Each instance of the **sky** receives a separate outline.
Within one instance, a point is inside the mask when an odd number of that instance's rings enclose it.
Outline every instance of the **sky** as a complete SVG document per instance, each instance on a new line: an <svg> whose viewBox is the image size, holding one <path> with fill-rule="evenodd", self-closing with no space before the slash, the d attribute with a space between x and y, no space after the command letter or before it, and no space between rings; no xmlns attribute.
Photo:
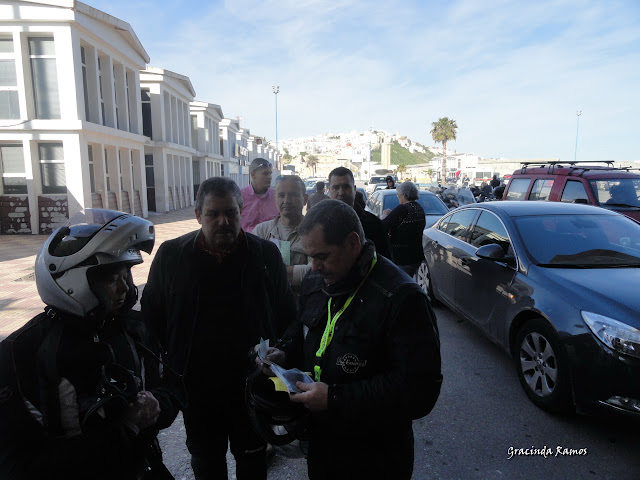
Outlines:
<svg viewBox="0 0 640 480"><path fill-rule="evenodd" d="M230 0L226 1L176 0L85 0L88 4L130 23L151 59L149 65L188 75L196 91L196 99L220 105L226 118L241 117L241 125L253 133L273 141L276 135L276 98L271 87L277 86L277 136L282 139L373 129L399 133L427 146L435 145L430 133L432 123L444 116L457 121L457 141L448 143L448 149L488 158L640 161L640 0L554 0L450 0L445 2L428 0Z"/></svg>

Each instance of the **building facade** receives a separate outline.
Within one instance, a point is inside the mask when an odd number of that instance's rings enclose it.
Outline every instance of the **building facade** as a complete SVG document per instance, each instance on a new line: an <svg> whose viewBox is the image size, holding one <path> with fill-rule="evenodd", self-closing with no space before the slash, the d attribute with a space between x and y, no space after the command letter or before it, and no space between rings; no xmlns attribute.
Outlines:
<svg viewBox="0 0 640 480"><path fill-rule="evenodd" d="M0 232L5 233L49 233L81 209L94 206L122 210L143 216L147 215L143 155L145 138L142 134L142 116L138 72L150 59L129 24L79 2L67 1L35 2L8 2L0 4L0 173Z"/></svg>
<svg viewBox="0 0 640 480"><path fill-rule="evenodd" d="M165 69L149 67L139 73L142 99L144 132L151 139L144 147L146 175L146 195L150 210L162 213L191 206L194 202L193 165L193 157L196 153L196 149L192 147L192 124L190 107L195 98L195 91L188 77Z"/></svg>
<svg viewBox="0 0 640 480"><path fill-rule="evenodd" d="M149 211L162 213L193 206L198 186L204 179L215 176L229 176L242 187L249 183L249 163L259 154L275 163L277 154L236 120L225 119L220 105L194 99L197 94L188 77L165 69L148 67L149 56L128 23L75 0L8 0L0 4L0 234L47 234L66 222L69 217L85 208L108 208L147 217Z"/></svg>
<svg viewBox="0 0 640 480"><path fill-rule="evenodd" d="M195 149L196 153L193 157L193 190L195 194L202 180L213 177L225 176L225 165L223 159L219 134L220 126L220 121L224 118L221 106L200 101L193 101L191 104L191 123L192 145Z"/></svg>

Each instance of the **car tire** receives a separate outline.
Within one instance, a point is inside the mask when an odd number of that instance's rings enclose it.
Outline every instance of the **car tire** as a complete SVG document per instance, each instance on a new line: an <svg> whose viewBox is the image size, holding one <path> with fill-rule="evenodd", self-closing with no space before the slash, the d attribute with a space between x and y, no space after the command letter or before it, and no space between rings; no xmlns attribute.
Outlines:
<svg viewBox="0 0 640 480"><path fill-rule="evenodd" d="M554 329L543 318L537 318L527 322L517 333L514 346L513 357L519 380L529 399L536 405L544 410L555 413L568 412L573 409L567 356Z"/></svg>
<svg viewBox="0 0 640 480"><path fill-rule="evenodd" d="M432 305L438 305L439 303L435 298L433 292L433 288L431 280L428 266L426 260L423 260L417 270L413 277L416 282L427 294L430 300Z"/></svg>

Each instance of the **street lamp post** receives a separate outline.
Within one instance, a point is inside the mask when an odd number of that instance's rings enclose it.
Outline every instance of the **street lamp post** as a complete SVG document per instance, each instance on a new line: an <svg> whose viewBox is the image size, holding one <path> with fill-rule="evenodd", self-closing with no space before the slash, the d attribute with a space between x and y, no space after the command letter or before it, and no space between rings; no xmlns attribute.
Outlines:
<svg viewBox="0 0 640 480"><path fill-rule="evenodd" d="M369 179L372 175L371 174L371 141L372 127L370 127L369 132L369 148L368 167L368 173ZM366 178L365 181L368 181Z"/></svg>
<svg viewBox="0 0 640 480"><path fill-rule="evenodd" d="M279 92L279 86L272 86L272 88L275 98L275 128L276 150L276 157L277 159L278 151L278 130L277 109L277 95Z"/></svg>
<svg viewBox="0 0 640 480"><path fill-rule="evenodd" d="M574 162L577 161L577 151L578 139L579 119L582 113L579 109L576 113L577 117L576 139L574 155Z"/></svg>

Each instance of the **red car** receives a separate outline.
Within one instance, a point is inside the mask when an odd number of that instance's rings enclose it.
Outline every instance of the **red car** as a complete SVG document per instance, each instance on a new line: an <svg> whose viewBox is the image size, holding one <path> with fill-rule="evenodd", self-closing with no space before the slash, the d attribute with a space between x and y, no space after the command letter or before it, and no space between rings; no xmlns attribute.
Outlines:
<svg viewBox="0 0 640 480"><path fill-rule="evenodd" d="M588 165L584 162L550 162L543 164L532 164L524 163L522 168L513 173L503 195L502 200L530 200L589 204L606 208L640 221L640 174L628 168L614 168L611 162L599 162L607 165Z"/></svg>

